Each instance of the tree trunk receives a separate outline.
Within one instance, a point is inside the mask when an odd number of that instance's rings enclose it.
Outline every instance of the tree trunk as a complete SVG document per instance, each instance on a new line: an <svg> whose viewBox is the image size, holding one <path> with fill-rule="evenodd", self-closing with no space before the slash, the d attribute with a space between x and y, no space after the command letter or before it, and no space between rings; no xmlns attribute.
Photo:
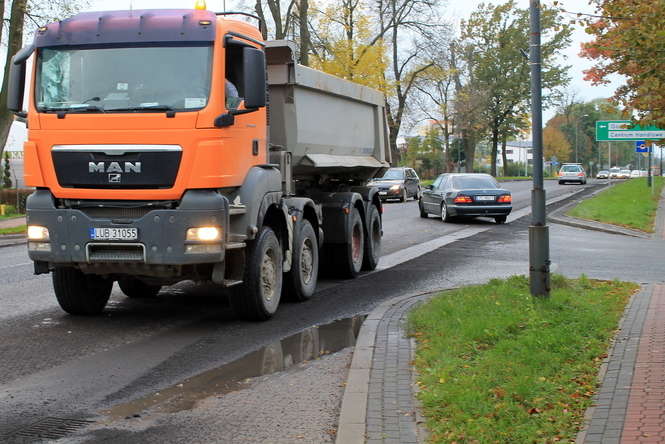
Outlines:
<svg viewBox="0 0 665 444"><path fill-rule="evenodd" d="M308 25L308 0L300 0L299 7L300 42L300 64L307 66L309 65L308 60L308 56L310 43L310 39Z"/></svg>
<svg viewBox="0 0 665 444"><path fill-rule="evenodd" d="M260 28L263 40L268 40L267 25L265 18L262 5L262 0L256 0L255 9L257 16L261 19L260 24Z"/></svg>
<svg viewBox="0 0 665 444"><path fill-rule="evenodd" d="M14 116L7 108L8 85L9 77L9 70L12 57L19 51L22 45L24 21L27 0L15 0L12 2L8 35L8 43L7 54L4 71L4 76L0 93L0 157L2 156L11 126L14 120Z"/></svg>
<svg viewBox="0 0 665 444"><path fill-rule="evenodd" d="M387 99L385 101L386 115L389 132L389 140L391 155L391 165L398 165L401 159L401 154L398 149L397 144L397 139L399 132L399 125L396 124L393 118L392 110L390 104Z"/></svg>
<svg viewBox="0 0 665 444"><path fill-rule="evenodd" d="M495 177L497 176L497 167L498 147L499 131L495 124L492 128L492 139L491 162L491 175Z"/></svg>
<svg viewBox="0 0 665 444"><path fill-rule="evenodd" d="M508 171L508 163L506 150L507 148L507 135L503 133L502 140L502 149L503 171L503 175L505 176L509 176Z"/></svg>
<svg viewBox="0 0 665 444"><path fill-rule="evenodd" d="M468 173L474 173L475 149L475 138L470 134L469 130L464 130L462 133L462 144L464 148L465 158L465 171Z"/></svg>

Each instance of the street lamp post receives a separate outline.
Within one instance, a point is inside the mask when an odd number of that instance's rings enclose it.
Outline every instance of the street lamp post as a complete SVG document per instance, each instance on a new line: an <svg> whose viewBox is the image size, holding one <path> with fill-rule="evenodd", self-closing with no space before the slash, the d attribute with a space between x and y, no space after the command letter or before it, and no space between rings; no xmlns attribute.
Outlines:
<svg viewBox="0 0 665 444"><path fill-rule="evenodd" d="M532 223L529 227L529 235L530 289L532 295L536 297L548 298L550 291L550 273L549 232L546 223L546 194L544 189L543 164L542 103L542 85L540 7L540 0L530 0L530 55L529 59L531 71L531 92L533 140L532 148L533 166L532 215Z"/></svg>
<svg viewBox="0 0 665 444"><path fill-rule="evenodd" d="M578 156L578 142L579 122L579 118L580 120L579 116L576 120L575 135L575 163L579 163ZM580 118L589 117L589 114L585 114Z"/></svg>

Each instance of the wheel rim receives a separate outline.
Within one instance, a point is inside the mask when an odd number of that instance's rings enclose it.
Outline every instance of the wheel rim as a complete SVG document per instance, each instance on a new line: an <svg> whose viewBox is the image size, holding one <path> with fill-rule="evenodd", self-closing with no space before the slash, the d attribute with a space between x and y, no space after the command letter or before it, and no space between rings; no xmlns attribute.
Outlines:
<svg viewBox="0 0 665 444"><path fill-rule="evenodd" d="M445 221L447 217L447 208L445 204L442 204L441 209L441 219Z"/></svg>
<svg viewBox="0 0 665 444"><path fill-rule="evenodd" d="M273 249L270 248L265 251L261 266L261 278L260 283L264 299L269 307L274 302L276 279L276 267L274 258L275 254Z"/></svg>
<svg viewBox="0 0 665 444"><path fill-rule="evenodd" d="M361 261L362 243L361 227L360 224L355 224L353 228L352 239L352 259L355 264L357 264Z"/></svg>
<svg viewBox="0 0 665 444"><path fill-rule="evenodd" d="M311 239L307 238L303 240L303 242L301 250L300 267L302 282L307 286L311 281L313 276L314 262L313 248Z"/></svg>

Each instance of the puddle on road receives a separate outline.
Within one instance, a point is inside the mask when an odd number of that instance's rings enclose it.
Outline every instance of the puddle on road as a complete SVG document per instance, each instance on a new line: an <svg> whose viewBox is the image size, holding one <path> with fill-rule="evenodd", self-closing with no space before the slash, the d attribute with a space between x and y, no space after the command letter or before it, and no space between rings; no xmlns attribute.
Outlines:
<svg viewBox="0 0 665 444"><path fill-rule="evenodd" d="M248 379L282 371L302 362L312 360L354 345L365 316L357 316L336 321L329 324L312 327L264 347L228 364L187 379L176 385L136 400L116 406L103 412L113 420L117 420L138 415L149 409L159 412L170 413L192 409L199 401L212 396L221 395L245 388L248 384Z"/></svg>

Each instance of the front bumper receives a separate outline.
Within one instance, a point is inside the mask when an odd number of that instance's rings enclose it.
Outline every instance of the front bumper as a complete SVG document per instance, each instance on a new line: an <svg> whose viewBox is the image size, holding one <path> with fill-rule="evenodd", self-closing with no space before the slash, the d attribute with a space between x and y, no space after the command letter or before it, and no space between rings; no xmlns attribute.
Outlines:
<svg viewBox="0 0 665 444"><path fill-rule="evenodd" d="M228 232L229 220L229 204L227 198L213 191L193 190L186 192L176 209L158 209L150 211L141 217L133 219L92 218L80 209L56 208L53 197L48 190L38 190L27 199L27 224L48 227L50 247L47 251L44 244L40 250L33 242L28 242L30 259L54 265L77 264L129 263L129 265L183 265L221 262L224 257L224 240L216 243L217 247L207 249L205 253L186 253L187 245L203 243L185 241L187 228L215 225L223 229L223 240ZM107 241L99 242L90 239L90 229L95 227L138 228L138 240L130 242L118 241ZM90 254L99 248L102 254ZM123 249L133 254L122 255Z"/></svg>
<svg viewBox="0 0 665 444"><path fill-rule="evenodd" d="M403 188L400 188L396 190L386 189L388 190L382 190L380 189L378 194L379 194L380 199L384 200L391 199L399 199L402 197L403 193Z"/></svg>
<svg viewBox="0 0 665 444"><path fill-rule="evenodd" d="M512 205L507 205L448 205L448 211L451 216L485 217L508 216L512 210Z"/></svg>

